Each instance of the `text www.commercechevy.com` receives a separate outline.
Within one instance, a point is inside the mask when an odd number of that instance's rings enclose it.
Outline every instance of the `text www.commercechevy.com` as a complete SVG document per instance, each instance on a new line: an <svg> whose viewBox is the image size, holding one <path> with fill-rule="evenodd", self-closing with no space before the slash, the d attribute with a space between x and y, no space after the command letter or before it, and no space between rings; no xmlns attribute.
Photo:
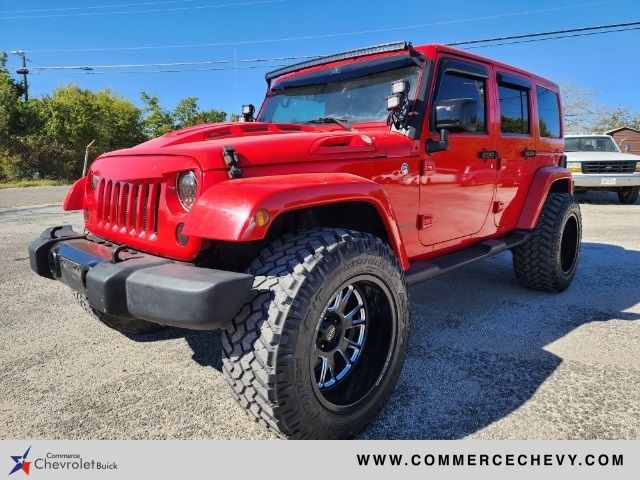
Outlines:
<svg viewBox="0 0 640 480"><path fill-rule="evenodd" d="M402 454L356 454L357 466L423 466L432 467L483 466L497 467L508 466L590 466L623 466L623 454L589 454L585 455L571 454L444 454L428 454L414 454L409 456Z"/></svg>

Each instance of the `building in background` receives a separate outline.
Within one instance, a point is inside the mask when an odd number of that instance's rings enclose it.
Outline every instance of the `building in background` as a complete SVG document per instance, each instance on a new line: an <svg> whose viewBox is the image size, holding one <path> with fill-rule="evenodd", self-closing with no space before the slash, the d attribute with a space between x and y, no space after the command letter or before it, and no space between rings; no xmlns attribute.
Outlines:
<svg viewBox="0 0 640 480"><path fill-rule="evenodd" d="M620 148L622 152L626 152L640 155L640 130L635 129L628 127L621 127L605 132L605 133L612 136Z"/></svg>

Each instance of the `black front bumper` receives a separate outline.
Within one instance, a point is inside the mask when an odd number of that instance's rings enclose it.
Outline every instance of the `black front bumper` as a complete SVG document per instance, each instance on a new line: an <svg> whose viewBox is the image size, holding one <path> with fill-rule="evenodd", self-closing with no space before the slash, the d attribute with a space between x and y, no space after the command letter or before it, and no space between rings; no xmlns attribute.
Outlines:
<svg viewBox="0 0 640 480"><path fill-rule="evenodd" d="M246 274L203 268L131 250L90 236L74 232L70 225L48 228L29 247L30 267L41 276L58 280L86 296L91 307L104 313L123 318L138 318L165 325L202 330L219 328L231 320L250 297L254 277Z"/></svg>

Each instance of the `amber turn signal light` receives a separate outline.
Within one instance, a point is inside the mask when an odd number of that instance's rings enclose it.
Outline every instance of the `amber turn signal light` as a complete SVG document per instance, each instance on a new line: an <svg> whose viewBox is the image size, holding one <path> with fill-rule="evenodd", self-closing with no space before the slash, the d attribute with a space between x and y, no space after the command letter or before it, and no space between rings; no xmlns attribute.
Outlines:
<svg viewBox="0 0 640 480"><path fill-rule="evenodd" d="M269 212L265 209L260 209L255 212L254 217L255 224L260 227L264 226L268 224L270 220Z"/></svg>

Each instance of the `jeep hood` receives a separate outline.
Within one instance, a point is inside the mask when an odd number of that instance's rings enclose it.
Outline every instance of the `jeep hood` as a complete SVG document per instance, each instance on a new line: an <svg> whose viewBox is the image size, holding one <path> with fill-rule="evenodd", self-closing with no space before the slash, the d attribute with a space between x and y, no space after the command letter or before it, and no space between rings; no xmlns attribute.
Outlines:
<svg viewBox="0 0 640 480"><path fill-rule="evenodd" d="M102 155L98 161L114 157L148 156L161 157L191 157L199 163L203 171L210 170L227 169L222 152L225 146L232 146L239 156L241 168L245 169L262 165L295 163L335 158L348 159L381 157L386 156L385 144L389 143L391 137L395 137L395 142L409 143L408 139L400 134L381 129L364 131L350 131L329 129L325 126L314 127L310 125L263 123L229 123L201 125L172 132L129 149L113 151Z"/></svg>

